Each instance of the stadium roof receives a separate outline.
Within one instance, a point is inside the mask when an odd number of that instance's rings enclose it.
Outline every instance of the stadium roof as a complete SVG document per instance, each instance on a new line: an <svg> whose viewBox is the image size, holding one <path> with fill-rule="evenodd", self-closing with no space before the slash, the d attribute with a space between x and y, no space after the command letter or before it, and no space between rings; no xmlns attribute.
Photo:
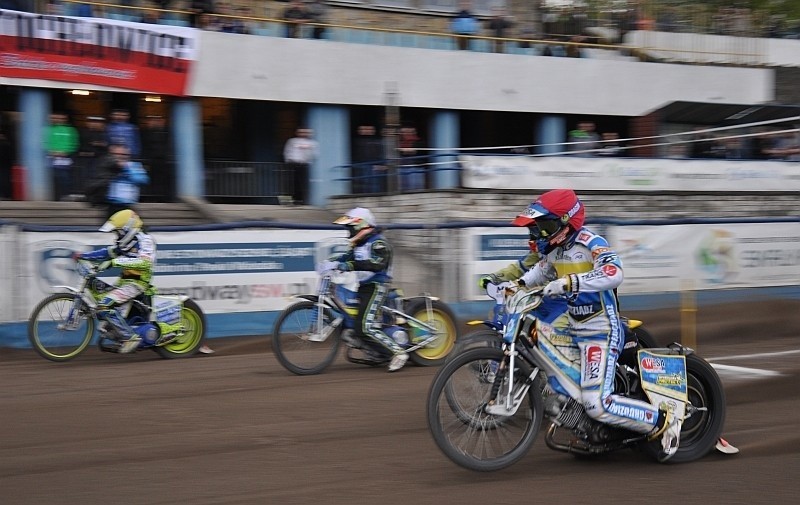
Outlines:
<svg viewBox="0 0 800 505"><path fill-rule="evenodd" d="M730 104L695 102L675 101L653 112L658 114L661 122L703 125L716 125L721 126L728 125L754 123L765 121L796 117L800 116L800 105L752 104Z"/></svg>

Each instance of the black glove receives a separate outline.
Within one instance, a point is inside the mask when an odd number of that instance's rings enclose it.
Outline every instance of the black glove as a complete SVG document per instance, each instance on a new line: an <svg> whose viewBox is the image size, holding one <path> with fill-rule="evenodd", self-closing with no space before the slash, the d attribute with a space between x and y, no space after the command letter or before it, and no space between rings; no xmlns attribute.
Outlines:
<svg viewBox="0 0 800 505"><path fill-rule="evenodd" d="M498 284L503 281L495 274L484 274L479 279L479 287L483 290L485 290L488 284Z"/></svg>

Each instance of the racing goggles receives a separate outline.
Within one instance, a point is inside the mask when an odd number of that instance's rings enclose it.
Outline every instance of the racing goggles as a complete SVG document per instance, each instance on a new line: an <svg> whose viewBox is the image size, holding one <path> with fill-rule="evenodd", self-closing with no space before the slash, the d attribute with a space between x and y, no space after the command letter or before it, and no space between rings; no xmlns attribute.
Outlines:
<svg viewBox="0 0 800 505"><path fill-rule="evenodd" d="M533 224L529 227L531 240L536 240L551 237L562 229L563 225L562 220L555 218L553 219L536 219Z"/></svg>

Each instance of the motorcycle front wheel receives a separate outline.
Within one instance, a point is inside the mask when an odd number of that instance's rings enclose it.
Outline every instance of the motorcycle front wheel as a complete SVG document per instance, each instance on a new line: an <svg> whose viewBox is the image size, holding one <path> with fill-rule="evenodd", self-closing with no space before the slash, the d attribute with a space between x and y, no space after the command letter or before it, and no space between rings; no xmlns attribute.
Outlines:
<svg viewBox="0 0 800 505"><path fill-rule="evenodd" d="M322 339L314 333L317 325L316 318L318 307L314 302L304 300L288 307L281 313L276 322L272 342L272 348L275 355L281 365L292 373L299 375L310 375L319 374L332 364L339 348L341 327L330 329L334 315L328 307L323 312L323 328L332 330Z"/></svg>
<svg viewBox="0 0 800 505"><path fill-rule="evenodd" d="M42 300L33 310L28 322L28 339L35 351L44 358L53 361L60 362L72 359L84 351L90 343L95 327L95 321L90 315L81 298L73 293L57 293L49 296Z"/></svg>
<svg viewBox="0 0 800 505"><path fill-rule="evenodd" d="M203 311L195 301L189 299L184 301L181 313L181 324L184 329L182 335L162 346L154 347L155 352L159 354L162 358L169 359L188 357L196 354L199 349L202 345L205 338L206 330L205 317Z"/></svg>
<svg viewBox="0 0 800 505"><path fill-rule="evenodd" d="M458 327L455 316L447 305L437 300L431 302L431 313L428 312L426 302L422 300L417 300L409 304L407 312L410 316L434 327L437 331L437 337L434 341L412 353L409 358L417 365L426 366L440 366L455 347L458 336ZM412 340L414 337L414 330L412 326Z"/></svg>
<svg viewBox="0 0 800 505"><path fill-rule="evenodd" d="M542 422L543 408L540 386L534 383L529 389L517 411L511 416L498 416L489 414L484 410L491 400L491 392L494 380L509 380L495 377L488 365L493 362L500 362L504 359L503 351L489 347L481 347L468 350L456 356L439 370L435 377L429 392L427 402L427 418L430 431L437 445L444 454L455 463L470 470L483 472L496 471L512 465L525 456L534 442ZM532 370L526 363L520 361L511 378L514 391L525 385ZM500 396L507 390L507 382L500 389Z"/></svg>

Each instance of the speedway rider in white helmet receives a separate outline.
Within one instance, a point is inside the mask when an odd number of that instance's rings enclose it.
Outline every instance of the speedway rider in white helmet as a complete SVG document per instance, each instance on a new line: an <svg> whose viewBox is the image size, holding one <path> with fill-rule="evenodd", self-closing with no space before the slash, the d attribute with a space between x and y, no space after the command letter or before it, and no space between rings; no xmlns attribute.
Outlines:
<svg viewBox="0 0 800 505"><path fill-rule="evenodd" d="M355 328L356 336L368 338L385 348L392 357L388 369L390 373L402 368L408 360L408 355L403 347L381 330L381 322L377 319L388 291L388 285L391 281L392 248L381 232L371 211L365 208L357 207L349 211L343 216L335 220L334 224L344 225L349 230L350 248L346 253L327 262L321 269L326 270L355 271L359 284L358 292L360 303Z"/></svg>
<svg viewBox="0 0 800 505"><path fill-rule="evenodd" d="M585 216L585 207L574 192L568 189L557 189L545 193L514 219L513 225L529 227L531 240L535 241L542 260L517 280L523 286L544 286L543 294L547 297L565 296L567 300L568 330L581 352L581 373L579 378L569 374L570 362L553 353L554 360L564 372L551 385L558 393L566 393L558 384L559 380L576 382L581 391L581 398L575 398L584 405L587 414L597 421L626 428L639 433L648 433L653 440L661 436L662 450L659 458L662 462L674 455L678 447L682 417L664 408L659 409L649 403L613 394L616 362L624 346L624 331L620 320L615 289L624 281L621 260L604 238L583 227Z"/></svg>

